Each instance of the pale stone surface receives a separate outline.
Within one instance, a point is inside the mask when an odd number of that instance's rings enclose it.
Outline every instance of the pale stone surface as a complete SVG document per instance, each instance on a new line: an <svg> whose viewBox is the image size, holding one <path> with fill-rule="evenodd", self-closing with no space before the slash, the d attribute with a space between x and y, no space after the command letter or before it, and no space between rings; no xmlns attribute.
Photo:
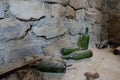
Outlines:
<svg viewBox="0 0 120 80"><path fill-rule="evenodd" d="M84 20L86 16L85 14L85 10L83 9L79 9L81 10L77 10L76 13L76 20Z"/></svg>
<svg viewBox="0 0 120 80"><path fill-rule="evenodd" d="M22 37L26 34L26 32L30 27L27 25L21 22L17 21L12 22L14 21L13 20L7 19L2 19L4 20L0 20L0 34L1 38L0 36L0 41L6 41L14 39L18 39Z"/></svg>
<svg viewBox="0 0 120 80"><path fill-rule="evenodd" d="M87 0L70 0L69 3L69 5L73 7L75 9L85 8L87 5Z"/></svg>
<svg viewBox="0 0 120 80"><path fill-rule="evenodd" d="M65 9L66 8L59 4L54 4L52 5L51 6L51 15L55 17L65 16L64 15Z"/></svg>
<svg viewBox="0 0 120 80"><path fill-rule="evenodd" d="M68 18L69 19L76 19L76 11L72 8L69 6L67 6L65 11L64 16Z"/></svg>
<svg viewBox="0 0 120 80"><path fill-rule="evenodd" d="M67 5L69 0L44 0L45 2L52 3L56 3L64 5Z"/></svg>
<svg viewBox="0 0 120 80"><path fill-rule="evenodd" d="M34 26L32 30L35 35L38 36L43 36L47 38L47 39L56 37L62 35L67 31L62 20L54 19L55 18L51 19L47 20L49 21L44 22L44 20L40 22L44 24L42 25Z"/></svg>
<svg viewBox="0 0 120 80"><path fill-rule="evenodd" d="M60 57L60 52L61 48L68 47L72 47L73 45L71 41L70 40L70 36L68 35L64 35L66 36L62 38L51 45L43 49L45 54L48 55L50 55L54 57Z"/></svg>
<svg viewBox="0 0 120 80"><path fill-rule="evenodd" d="M1 3L0 5L0 18L5 18L5 11L4 13L5 9L4 7Z"/></svg>
<svg viewBox="0 0 120 80"><path fill-rule="evenodd" d="M82 20L78 21L74 20L70 20L70 33L73 35L75 35L84 31L85 23L85 21L80 21Z"/></svg>
<svg viewBox="0 0 120 80"><path fill-rule="evenodd" d="M45 16L45 8L44 4L40 3L39 2L35 0L36 1L33 0L29 1L25 1L21 0L23 1L15 0L9 0L10 10L13 15L20 19L24 20L28 20L32 19L35 20L40 18L44 16Z"/></svg>

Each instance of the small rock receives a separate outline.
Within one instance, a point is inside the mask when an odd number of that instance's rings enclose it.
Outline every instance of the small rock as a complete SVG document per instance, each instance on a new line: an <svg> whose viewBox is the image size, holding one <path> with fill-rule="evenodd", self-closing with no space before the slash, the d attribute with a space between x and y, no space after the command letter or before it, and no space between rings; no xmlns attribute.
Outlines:
<svg viewBox="0 0 120 80"><path fill-rule="evenodd" d="M69 19L75 19L76 17L76 11L72 8L69 6L68 5L64 14L66 18L67 17Z"/></svg>
<svg viewBox="0 0 120 80"><path fill-rule="evenodd" d="M45 16L45 5L41 3L40 4L37 0L33 0L27 1L29 0L23 1L15 0L11 0L9 1L10 7L10 12L18 18L24 20L37 20L44 16Z"/></svg>
<svg viewBox="0 0 120 80"><path fill-rule="evenodd" d="M87 4L87 0L70 0L69 3L69 5L73 7L74 9L78 9L85 8Z"/></svg>
<svg viewBox="0 0 120 80"><path fill-rule="evenodd" d="M83 74L86 76L86 80L94 80L98 78L99 78L99 73L95 72L96 73L87 72Z"/></svg>
<svg viewBox="0 0 120 80"><path fill-rule="evenodd" d="M44 22L44 20L43 21L40 21L40 23L43 23L37 26L34 26L32 30L34 34L37 36L45 36L47 39L53 38L62 35L66 32L66 29L62 20L59 20L54 18L53 19L48 19L47 21ZM42 25L43 24L43 25Z"/></svg>
<svg viewBox="0 0 120 80"><path fill-rule="evenodd" d="M113 50L113 54L118 55L120 55L120 47L117 47L117 48Z"/></svg>

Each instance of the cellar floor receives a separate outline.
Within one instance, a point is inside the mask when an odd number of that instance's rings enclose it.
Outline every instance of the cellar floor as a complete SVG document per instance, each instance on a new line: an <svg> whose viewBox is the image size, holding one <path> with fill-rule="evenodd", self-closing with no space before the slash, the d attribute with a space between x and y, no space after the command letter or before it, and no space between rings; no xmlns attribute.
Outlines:
<svg viewBox="0 0 120 80"><path fill-rule="evenodd" d="M120 56L113 55L111 51L111 49L99 49L93 48L95 49L90 49L92 50L94 55L93 56L92 58L88 59L81 60L75 61L71 60L66 62L69 64L70 64L74 65L72 66L68 68L67 67L67 72L64 74L58 74L48 73L44 73L45 75L48 79L49 80L86 80L85 76L84 75L85 72L93 72L91 73L98 72L100 76L98 79L95 80L116 80L120 79Z"/></svg>

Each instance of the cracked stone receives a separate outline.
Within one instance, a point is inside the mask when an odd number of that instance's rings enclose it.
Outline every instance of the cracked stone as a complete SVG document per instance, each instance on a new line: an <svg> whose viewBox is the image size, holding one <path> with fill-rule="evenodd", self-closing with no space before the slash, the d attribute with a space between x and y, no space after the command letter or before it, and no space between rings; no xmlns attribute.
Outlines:
<svg viewBox="0 0 120 80"><path fill-rule="evenodd" d="M67 5L69 0L43 0L46 2L51 3L55 3L65 5Z"/></svg>
<svg viewBox="0 0 120 80"><path fill-rule="evenodd" d="M19 0L10 0L9 2L10 8L10 12L18 18L24 20L36 20L40 19L40 18L45 16L45 5L41 3L40 3L36 0L29 0L31 1L25 0L27 1Z"/></svg>
<svg viewBox="0 0 120 80"><path fill-rule="evenodd" d="M57 4L52 4L51 7L51 15L55 17L63 16L65 11L65 7L61 6L63 5Z"/></svg>
<svg viewBox="0 0 120 80"><path fill-rule="evenodd" d="M74 9L78 9L85 8L87 5L87 0L70 0L69 3L69 5L73 7Z"/></svg>
<svg viewBox="0 0 120 80"><path fill-rule="evenodd" d="M68 5L64 14L66 18L67 17L69 19L75 19L76 17L76 11L72 8L69 6Z"/></svg>
<svg viewBox="0 0 120 80"><path fill-rule="evenodd" d="M19 21L15 21L13 22L12 20L8 19L2 19L4 20L0 20L0 27L1 25L0 30L0 34L1 38L0 36L0 41L7 41L15 39L20 39L18 38L25 37L23 36L27 33L25 32L30 28L27 24L23 24L25 23Z"/></svg>
<svg viewBox="0 0 120 80"><path fill-rule="evenodd" d="M43 36L46 37L47 39L53 38L62 35L67 31L64 25L64 22L62 20L59 20L55 18L52 18L52 19L44 19L43 21L40 21L40 23L39 23L40 25L37 26L35 26L32 28L33 33L35 34L36 36ZM40 24L40 23L42 23ZM42 25L41 25L42 24Z"/></svg>
<svg viewBox="0 0 120 80"><path fill-rule="evenodd" d="M73 45L70 39L70 35L66 34L65 37L62 38L56 41L56 42L49 46L43 49L44 53L47 55L49 55L55 57L60 57L60 52L61 48L68 47L73 47Z"/></svg>

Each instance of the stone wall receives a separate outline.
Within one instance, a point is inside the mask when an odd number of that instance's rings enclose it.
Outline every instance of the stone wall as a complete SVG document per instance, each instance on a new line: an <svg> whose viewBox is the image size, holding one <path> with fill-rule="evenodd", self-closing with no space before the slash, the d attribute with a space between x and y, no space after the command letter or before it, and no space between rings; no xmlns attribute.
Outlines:
<svg viewBox="0 0 120 80"><path fill-rule="evenodd" d="M93 45L98 41L100 41L106 38L107 38L108 33L107 32L107 24L109 17L108 13L106 11L106 6L104 2L104 0L0 0L0 51L0 65L4 65L10 62L14 62L17 59L21 59L22 61L25 56L39 55L42 56L51 55L57 57L60 55L60 49L64 47L76 47L76 43L79 36L79 35L83 34L86 27L89 27L90 40L90 44Z"/></svg>
<svg viewBox="0 0 120 80"><path fill-rule="evenodd" d="M120 36L120 0L110 0L112 1L107 0L108 7L108 11L110 16L109 23L109 38L118 36L119 34Z"/></svg>

